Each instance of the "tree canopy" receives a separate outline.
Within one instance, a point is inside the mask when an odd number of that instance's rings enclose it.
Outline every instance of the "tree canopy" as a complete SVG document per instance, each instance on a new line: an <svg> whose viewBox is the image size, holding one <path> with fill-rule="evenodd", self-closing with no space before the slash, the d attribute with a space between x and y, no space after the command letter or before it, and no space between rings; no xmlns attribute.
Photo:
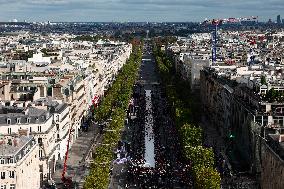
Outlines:
<svg viewBox="0 0 284 189"><path fill-rule="evenodd" d="M161 51L157 43L154 43L154 53L157 65L158 70L164 86L165 86L168 101L172 106L172 114L174 118L177 128L179 132L179 138L181 142L183 150L184 158L191 162L193 166L191 172L194 177L194 184L195 188L202 189L219 189L221 180L220 175L214 166L214 154L212 148L206 148L202 146L203 138L203 132L201 128L195 125L198 123L198 119L195 118L199 116L200 111L196 101L195 96L191 93L190 89L190 85L188 81L183 81L180 76L176 73L173 58L162 51Z"/></svg>
<svg viewBox="0 0 284 189"><path fill-rule="evenodd" d="M90 171L90 174L86 177L84 185L84 189L99 189L108 188L109 181L109 177L111 162L114 157L113 149L114 150L119 140L121 135L120 131L124 126L124 122L129 101L132 95L132 88L137 78L138 74L138 69L140 65L142 55L141 46L134 46L133 52L127 62L121 70L112 86L111 86L107 92L107 94L99 106L94 112L94 117L97 122L102 122L110 118L112 118L106 129L113 131L109 132L104 132L103 138L101 146L97 147L94 153L94 162Z"/></svg>

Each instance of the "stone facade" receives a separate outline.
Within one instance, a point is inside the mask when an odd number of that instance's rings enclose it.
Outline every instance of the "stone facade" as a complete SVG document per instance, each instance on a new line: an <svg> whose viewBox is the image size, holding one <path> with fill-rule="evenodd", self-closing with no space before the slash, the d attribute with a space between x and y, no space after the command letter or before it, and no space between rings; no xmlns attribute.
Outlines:
<svg viewBox="0 0 284 189"><path fill-rule="evenodd" d="M1 144L0 147L1 152L0 153L0 188L7 189L36 189L40 188L40 175L39 170L38 145L33 137L26 137L22 136L22 137L16 139L10 144Z"/></svg>
<svg viewBox="0 0 284 189"><path fill-rule="evenodd" d="M262 156L261 161L262 165L261 184L261 188L264 189L283 189L284 185L284 161L267 145L263 140L262 145L262 149L261 154Z"/></svg>
<svg viewBox="0 0 284 189"><path fill-rule="evenodd" d="M215 126L226 143L224 147L225 152L229 149L233 150L235 154L239 155L238 159L242 161L242 166L246 168L248 172L254 173L260 171L259 152L260 147L255 145L259 139L259 136L261 132L260 125L254 121L257 116L253 110L253 106L255 99L249 95L246 89L234 82L232 82L216 75L207 70L203 70L201 73L201 77L200 81L201 87L200 91L201 93L201 98L204 110L209 115L213 125ZM246 102L246 100L250 101L249 106ZM230 138L231 135L233 138L233 142ZM246 99L250 97L252 99Z"/></svg>
<svg viewBox="0 0 284 189"><path fill-rule="evenodd" d="M190 85L192 90L199 89L200 87L200 72L203 68L204 67L209 66L209 60L195 59L191 56L187 54L182 54L180 55L175 57L175 67L177 71L181 76L181 78L190 82Z"/></svg>

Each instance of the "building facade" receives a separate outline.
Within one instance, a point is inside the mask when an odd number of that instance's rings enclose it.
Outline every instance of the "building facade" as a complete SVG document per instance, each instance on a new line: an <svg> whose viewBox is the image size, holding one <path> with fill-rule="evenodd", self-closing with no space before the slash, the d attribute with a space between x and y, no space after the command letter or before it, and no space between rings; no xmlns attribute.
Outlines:
<svg viewBox="0 0 284 189"><path fill-rule="evenodd" d="M40 176L39 163L38 152L39 146L36 141L32 136L20 136L22 137L10 138L1 140L0 149L0 189L24 189L28 188L33 189L40 189Z"/></svg>

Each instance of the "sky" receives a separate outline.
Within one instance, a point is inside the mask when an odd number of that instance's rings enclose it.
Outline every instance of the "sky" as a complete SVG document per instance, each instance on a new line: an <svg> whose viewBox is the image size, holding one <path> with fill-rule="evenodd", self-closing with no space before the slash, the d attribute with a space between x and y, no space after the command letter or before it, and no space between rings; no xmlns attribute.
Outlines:
<svg viewBox="0 0 284 189"><path fill-rule="evenodd" d="M245 17L252 16L259 16L259 21L266 21L270 18L275 21L278 14L279 14L284 16L284 0L0 0L0 21L8 21L16 18L19 21L61 21L80 22L109 22L113 21L118 22L137 21L142 22L146 21L151 22L178 21L182 22L187 21L202 21L206 18L210 19L215 18Z"/></svg>

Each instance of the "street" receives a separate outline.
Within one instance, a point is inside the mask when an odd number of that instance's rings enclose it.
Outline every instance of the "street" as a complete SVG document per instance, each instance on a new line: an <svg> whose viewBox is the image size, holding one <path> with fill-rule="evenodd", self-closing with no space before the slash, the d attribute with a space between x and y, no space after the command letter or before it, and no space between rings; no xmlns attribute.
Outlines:
<svg viewBox="0 0 284 189"><path fill-rule="evenodd" d="M139 74L139 78L134 88L133 98L134 100L133 108L131 107L128 113L128 118L129 122L126 128L127 138L130 145L130 149L127 153L127 162L122 164L114 163L112 173L111 182L109 186L110 189L129 188L192 188L192 181L189 175L189 165L184 164L180 149L180 144L176 128L170 114L170 107L167 103L165 92L160 82L153 57L151 53L150 47L146 45L142 59L142 62Z"/></svg>

